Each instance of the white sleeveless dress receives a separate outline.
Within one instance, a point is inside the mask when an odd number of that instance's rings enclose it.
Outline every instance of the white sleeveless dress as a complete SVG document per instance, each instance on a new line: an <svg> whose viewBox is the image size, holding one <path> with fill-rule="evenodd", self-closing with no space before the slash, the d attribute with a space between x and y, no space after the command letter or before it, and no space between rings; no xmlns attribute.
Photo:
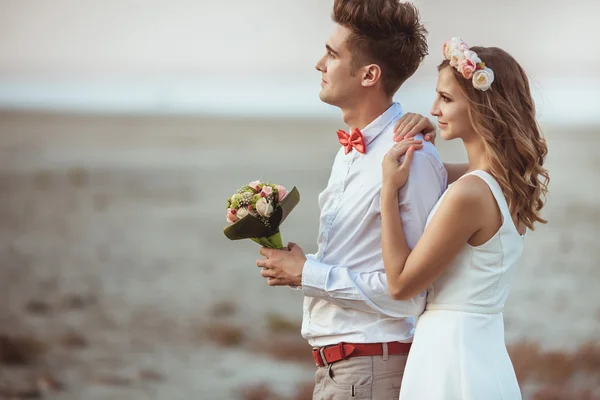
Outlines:
<svg viewBox="0 0 600 400"><path fill-rule="evenodd" d="M429 289L426 310L418 319L413 343L409 356L401 387L400 400L520 400L521 395L513 367L507 352L504 339L503 307L509 294L515 266L522 254L524 243L524 235L520 235L513 222L506 200L498 183L491 175L483 171L474 171L466 175L476 175L488 184L497 202L503 218L502 226L488 242L476 247L466 244L441 277L436 280ZM430 214L427 223L429 223L444 199L447 190L439 200Z"/></svg>

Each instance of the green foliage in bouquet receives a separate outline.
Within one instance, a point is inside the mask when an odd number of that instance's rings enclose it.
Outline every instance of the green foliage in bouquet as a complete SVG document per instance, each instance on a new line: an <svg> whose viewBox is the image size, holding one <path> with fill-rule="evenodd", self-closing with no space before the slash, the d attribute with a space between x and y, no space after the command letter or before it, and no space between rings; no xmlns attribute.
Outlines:
<svg viewBox="0 0 600 400"><path fill-rule="evenodd" d="M227 221L229 225L224 228L224 235L231 240L250 239L267 248L282 249L283 244L280 232L280 226L293 209L299 203L300 197L299 191L295 187L288 193L284 187L279 185L257 181L253 181L241 188L227 200Z"/></svg>

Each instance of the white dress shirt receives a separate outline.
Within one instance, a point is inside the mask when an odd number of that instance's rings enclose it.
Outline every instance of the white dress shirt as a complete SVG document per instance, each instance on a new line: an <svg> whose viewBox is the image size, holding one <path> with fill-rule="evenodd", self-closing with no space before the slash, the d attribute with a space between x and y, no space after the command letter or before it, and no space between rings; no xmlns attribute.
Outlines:
<svg viewBox="0 0 600 400"><path fill-rule="evenodd" d="M336 156L327 186L319 195L320 219L317 254L307 256L302 277L302 289L305 296L303 314L302 335L314 348L344 342L355 343L412 342L415 319L425 309L425 293L407 301L398 301L390 298L382 257L380 199L383 157L393 145L393 127L402 114L401 106L395 102L391 107L361 131L365 139L366 155L353 149L346 155L342 147ZM423 149L415 152L407 184L400 191L400 209L404 233L409 247L413 248L424 230L429 213L446 188L447 174L436 148L425 140Z"/></svg>

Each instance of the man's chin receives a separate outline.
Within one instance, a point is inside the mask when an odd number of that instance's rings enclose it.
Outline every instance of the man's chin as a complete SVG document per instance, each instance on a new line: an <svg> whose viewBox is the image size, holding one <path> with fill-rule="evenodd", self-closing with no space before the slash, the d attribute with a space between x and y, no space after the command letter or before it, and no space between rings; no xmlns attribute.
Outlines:
<svg viewBox="0 0 600 400"><path fill-rule="evenodd" d="M319 92L319 97L321 101L327 104L331 105L335 105L332 101L332 99L327 94L325 91L326 90L321 90L320 94Z"/></svg>

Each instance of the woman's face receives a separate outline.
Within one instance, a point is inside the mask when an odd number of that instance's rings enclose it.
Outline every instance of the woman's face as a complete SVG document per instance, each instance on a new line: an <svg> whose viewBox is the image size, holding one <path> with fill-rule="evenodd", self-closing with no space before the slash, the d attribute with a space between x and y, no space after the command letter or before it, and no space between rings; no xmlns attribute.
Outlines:
<svg viewBox="0 0 600 400"><path fill-rule="evenodd" d="M470 121L468 113L468 99L461 89L450 66L442 68L439 72L436 91L437 95L431 109L431 114L437 118L441 136L446 140L451 140L457 138L465 139L475 134L475 132Z"/></svg>

